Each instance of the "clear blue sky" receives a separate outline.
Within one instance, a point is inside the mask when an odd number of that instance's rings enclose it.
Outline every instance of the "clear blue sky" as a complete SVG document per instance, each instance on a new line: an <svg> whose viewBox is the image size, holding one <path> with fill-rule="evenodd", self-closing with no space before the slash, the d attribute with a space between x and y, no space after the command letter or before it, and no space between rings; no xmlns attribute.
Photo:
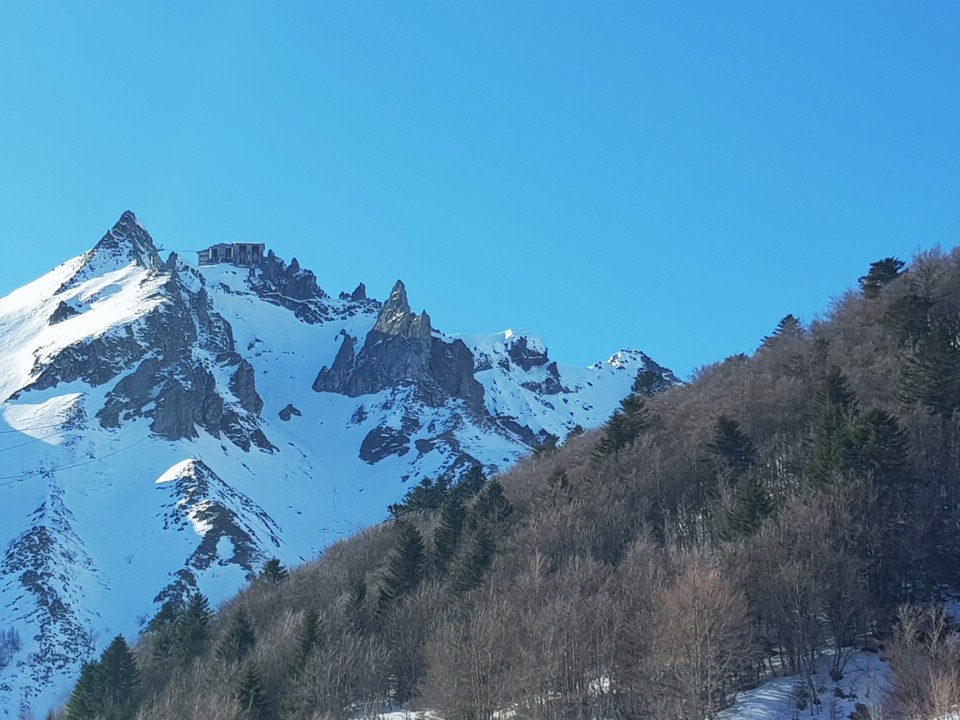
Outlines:
<svg viewBox="0 0 960 720"><path fill-rule="evenodd" d="M328 293L350 290L362 279L371 294L384 299L396 277L405 280L414 309L425 308L444 332L479 332L522 326L544 337L557 360L585 364L623 347L639 347L685 376L693 367L753 348L786 312L812 319L878 258L960 243L960 5L954 2L460 2L50 2L7 0L0 9L0 295L90 247L125 209L132 209L165 249L194 249L214 241L258 241L314 270Z"/></svg>

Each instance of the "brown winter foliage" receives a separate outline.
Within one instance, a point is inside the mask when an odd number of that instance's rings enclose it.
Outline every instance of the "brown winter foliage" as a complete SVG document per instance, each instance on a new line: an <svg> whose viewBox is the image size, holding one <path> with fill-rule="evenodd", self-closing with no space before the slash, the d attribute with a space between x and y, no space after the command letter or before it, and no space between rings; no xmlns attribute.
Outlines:
<svg viewBox="0 0 960 720"><path fill-rule="evenodd" d="M276 584L258 579L215 614L208 652L184 666L155 660L149 631L137 645L146 699L138 718L181 720L250 717L302 719L341 718L376 710L392 699L435 709L447 720L485 720L509 708L520 718L711 718L734 693L772 674L805 673L824 652L833 651L834 673L843 674L845 653L873 637L891 641L897 687L890 711L904 717L934 717L960 698L956 646L943 642L942 617L898 606L933 599L957 574L960 483L960 251L923 253L898 277L867 293L851 291L835 301L827 314L806 325L788 318L749 356L735 356L697 371L689 383L644 400L650 421L628 445L613 455L596 454L604 430L571 437L557 449L540 453L499 478L511 512L490 511L489 489L464 500L466 516L453 562L440 566L432 557L440 510L412 512L339 543ZM244 664L223 662L214 652L240 607L251 617L258 640L246 660L258 670L268 707L242 710L236 697ZM401 523L412 523L423 540L423 561L410 549L403 567L397 546ZM321 619L314 644L301 638L310 609ZM390 575L413 567L412 587ZM740 442L740 455L724 448Z"/></svg>

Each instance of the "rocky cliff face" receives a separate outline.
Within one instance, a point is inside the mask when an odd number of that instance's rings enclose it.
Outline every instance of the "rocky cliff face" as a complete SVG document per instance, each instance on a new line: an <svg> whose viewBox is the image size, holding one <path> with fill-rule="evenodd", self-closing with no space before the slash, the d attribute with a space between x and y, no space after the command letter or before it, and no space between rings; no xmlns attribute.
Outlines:
<svg viewBox="0 0 960 720"><path fill-rule="evenodd" d="M39 716L61 699L83 661L119 631L132 639L162 601L198 587L215 603L230 595L271 555L290 565L312 558L333 540L379 520L406 489L404 481L482 466L489 472L501 471L549 436L563 437L573 426L594 427L606 420L642 368L658 369L669 384L672 376L640 353L622 352L587 369L558 365L534 335L510 331L496 335L448 336L434 329L426 312L412 313L403 284L398 282L382 305L362 286L333 298L321 289L313 273L270 253L259 267L195 266L174 254L162 261L147 230L126 212L90 251L62 264L43 277L0 300L0 449L4 454L4 500L0 513L7 548L0 563L0 630L18 629L22 643L0 652L0 718L30 711Z"/></svg>
<svg viewBox="0 0 960 720"><path fill-rule="evenodd" d="M429 317L425 311L418 315L411 312L405 288L401 280L397 282L380 310L373 328L367 334L359 353L355 353L356 339L346 334L333 364L322 369L313 384L314 391L339 393L352 397L378 393L389 388L414 387L413 397L431 407L440 407L450 400L462 400L468 409L480 413L483 406L483 388L474 377L474 357L461 340L448 340L434 334Z"/></svg>

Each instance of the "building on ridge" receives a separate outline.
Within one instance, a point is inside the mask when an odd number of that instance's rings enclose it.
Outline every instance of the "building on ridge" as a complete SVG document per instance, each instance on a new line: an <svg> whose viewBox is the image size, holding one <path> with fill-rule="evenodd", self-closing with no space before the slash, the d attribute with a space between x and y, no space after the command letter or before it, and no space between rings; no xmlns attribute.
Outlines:
<svg viewBox="0 0 960 720"><path fill-rule="evenodd" d="M198 252L198 264L202 266L223 263L245 266L259 265L264 256L265 243L219 243Z"/></svg>

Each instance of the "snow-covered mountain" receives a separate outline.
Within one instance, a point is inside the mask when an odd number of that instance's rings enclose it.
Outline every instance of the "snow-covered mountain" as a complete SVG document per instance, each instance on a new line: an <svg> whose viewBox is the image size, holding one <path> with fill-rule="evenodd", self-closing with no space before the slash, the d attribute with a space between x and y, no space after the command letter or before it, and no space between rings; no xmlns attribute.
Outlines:
<svg viewBox="0 0 960 720"><path fill-rule="evenodd" d="M95 247L0 300L0 516L7 543L0 565L0 715L13 717L25 707L39 713L63 699L83 661L120 633L133 638L162 601L197 587L217 603L231 594L272 555L291 565L314 557L333 540L384 518L386 506L406 492L408 480L459 472L478 462L490 472L504 469L545 439L605 422L640 370L654 370L672 384L677 378L639 351L622 351L585 369L553 363L540 339L523 332L453 336L435 330L427 313L413 314L400 281L383 304L366 296L365 287L332 298L318 287L314 274L270 253L252 268L229 264L195 266L174 254L163 261L146 231L128 211Z"/></svg>

